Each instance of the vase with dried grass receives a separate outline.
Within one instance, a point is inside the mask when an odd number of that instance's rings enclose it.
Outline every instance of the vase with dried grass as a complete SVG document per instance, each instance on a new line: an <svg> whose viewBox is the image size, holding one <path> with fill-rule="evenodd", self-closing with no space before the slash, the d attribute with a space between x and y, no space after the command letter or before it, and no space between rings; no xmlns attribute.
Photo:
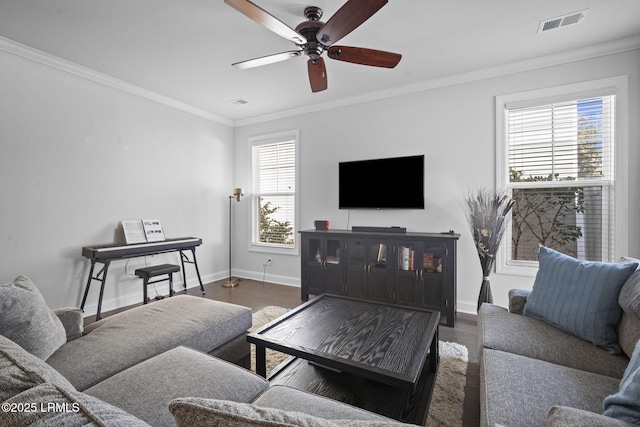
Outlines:
<svg viewBox="0 0 640 427"><path fill-rule="evenodd" d="M510 198L506 192L481 188L468 194L465 200L465 209L470 229L480 260L483 276L482 282L478 299L478 311L483 302L493 303L493 299L489 279L495 259L496 254L511 214L511 210L515 202Z"/></svg>

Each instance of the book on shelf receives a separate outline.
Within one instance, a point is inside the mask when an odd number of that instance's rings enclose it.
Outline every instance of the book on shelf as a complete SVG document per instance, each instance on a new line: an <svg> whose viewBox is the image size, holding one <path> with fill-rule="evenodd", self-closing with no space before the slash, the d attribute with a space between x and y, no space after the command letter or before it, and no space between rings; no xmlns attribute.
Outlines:
<svg viewBox="0 0 640 427"><path fill-rule="evenodd" d="M377 258L377 264L379 264L386 263L387 257L387 253L386 255L387 248L385 244L379 244L379 246Z"/></svg>
<svg viewBox="0 0 640 427"><path fill-rule="evenodd" d="M413 260L415 252L412 248L408 247L401 246L398 251L399 255L399 266L401 270L413 270Z"/></svg>
<svg viewBox="0 0 640 427"><path fill-rule="evenodd" d="M432 271L435 269L434 258L434 253L430 252L425 252L423 256L423 268L428 271Z"/></svg>

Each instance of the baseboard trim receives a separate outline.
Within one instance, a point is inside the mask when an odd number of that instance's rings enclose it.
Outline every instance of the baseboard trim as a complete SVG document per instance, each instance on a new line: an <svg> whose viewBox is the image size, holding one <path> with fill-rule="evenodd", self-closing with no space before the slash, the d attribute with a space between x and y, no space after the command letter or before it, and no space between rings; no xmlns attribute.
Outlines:
<svg viewBox="0 0 640 427"><path fill-rule="evenodd" d="M476 301L472 301L458 300L457 303L457 311L461 313L471 314L476 315L477 313L477 303Z"/></svg>
<svg viewBox="0 0 640 427"><path fill-rule="evenodd" d="M236 277L248 279L253 280L260 282L266 282L290 286L299 287L301 286L301 282L299 277L295 277L279 275L272 274L254 271L244 270L234 270L232 274Z"/></svg>

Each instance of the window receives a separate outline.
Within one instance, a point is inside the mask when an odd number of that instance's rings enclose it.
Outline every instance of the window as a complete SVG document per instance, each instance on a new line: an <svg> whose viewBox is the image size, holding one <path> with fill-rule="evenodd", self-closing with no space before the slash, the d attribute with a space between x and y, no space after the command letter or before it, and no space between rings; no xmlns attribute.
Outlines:
<svg viewBox="0 0 640 427"><path fill-rule="evenodd" d="M252 246L254 250L264 250L287 253L297 249L296 225L297 211L296 199L297 167L297 132L282 133L251 139L252 159Z"/></svg>
<svg viewBox="0 0 640 427"><path fill-rule="evenodd" d="M506 231L497 265L499 271L513 273L532 273L532 267L537 267L538 246L543 245L577 258L590 261L615 261L619 246L616 231L619 226L617 207L621 184L616 171L616 152L619 148L616 133L616 87L607 86L578 92L557 93L543 98L524 99L517 96L498 98L499 133L498 166L498 187L507 189L515 202L510 225Z"/></svg>

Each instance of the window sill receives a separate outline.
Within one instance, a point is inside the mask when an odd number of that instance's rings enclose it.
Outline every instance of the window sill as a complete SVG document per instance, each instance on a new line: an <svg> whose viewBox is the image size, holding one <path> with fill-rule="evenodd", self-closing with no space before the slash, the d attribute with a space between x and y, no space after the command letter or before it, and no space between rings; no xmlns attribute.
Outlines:
<svg viewBox="0 0 640 427"><path fill-rule="evenodd" d="M263 245L259 245L251 244L248 251L253 252L273 254L295 256L299 256L299 249L297 245L292 248L277 247L273 246Z"/></svg>
<svg viewBox="0 0 640 427"><path fill-rule="evenodd" d="M535 277L538 271L538 263L536 262L534 263L530 263L519 265L496 265L496 273L500 274L521 276L530 277Z"/></svg>

